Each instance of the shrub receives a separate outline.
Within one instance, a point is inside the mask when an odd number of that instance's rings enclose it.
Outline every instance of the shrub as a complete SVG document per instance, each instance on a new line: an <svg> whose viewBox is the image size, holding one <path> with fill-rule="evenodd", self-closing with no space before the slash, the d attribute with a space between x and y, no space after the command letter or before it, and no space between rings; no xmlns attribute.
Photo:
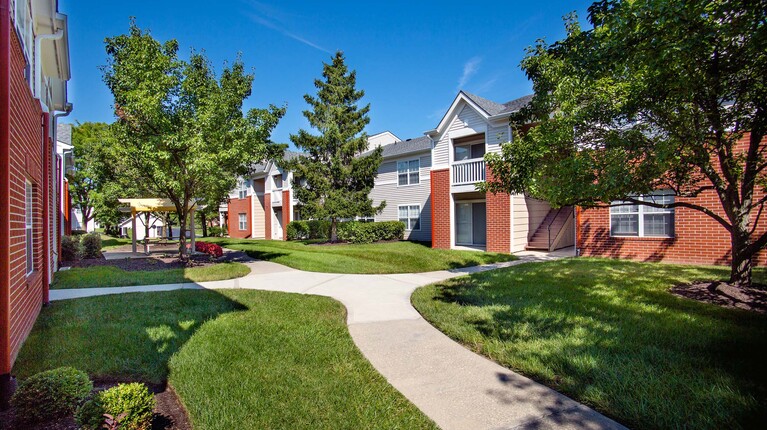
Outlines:
<svg viewBox="0 0 767 430"><path fill-rule="evenodd" d="M61 367L33 375L21 383L11 399L11 403L15 409L16 419L20 422L29 424L47 421L70 414L87 398L93 387L86 373L70 367Z"/></svg>
<svg viewBox="0 0 767 430"><path fill-rule="evenodd" d="M101 252L102 242L100 233L93 232L85 235L81 239L81 254L82 258L86 259L91 258L101 258Z"/></svg>
<svg viewBox="0 0 767 430"><path fill-rule="evenodd" d="M339 224L338 231L338 239L356 244L371 243L386 240L401 240L404 236L405 226L403 222L398 221L376 222L365 222L352 221Z"/></svg>
<svg viewBox="0 0 767 430"><path fill-rule="evenodd" d="M293 221L289 223L286 229L286 232L288 240L302 240L313 239L326 240L329 238L330 228L330 222L325 220L309 220L307 221Z"/></svg>
<svg viewBox="0 0 767 430"><path fill-rule="evenodd" d="M62 236L61 241L61 261L77 261L80 257L80 249L79 236Z"/></svg>
<svg viewBox="0 0 767 430"><path fill-rule="evenodd" d="M85 230L73 229L71 233L74 236L81 236L87 234L87 231Z"/></svg>
<svg viewBox="0 0 767 430"><path fill-rule="evenodd" d="M208 228L208 235L211 237L221 237L224 235L224 231L222 227L217 226L213 226Z"/></svg>
<svg viewBox="0 0 767 430"><path fill-rule="evenodd" d="M209 255L214 258L222 257L223 253L223 250L221 246L217 244L213 243L203 242L195 242L195 251L205 253Z"/></svg>
<svg viewBox="0 0 767 430"><path fill-rule="evenodd" d="M102 428L106 414L119 419L119 428L127 430L147 430L151 428L153 412L156 402L153 394L142 383L131 383L129 384L121 384L96 394L78 409L75 417L78 424L85 430L94 430Z"/></svg>

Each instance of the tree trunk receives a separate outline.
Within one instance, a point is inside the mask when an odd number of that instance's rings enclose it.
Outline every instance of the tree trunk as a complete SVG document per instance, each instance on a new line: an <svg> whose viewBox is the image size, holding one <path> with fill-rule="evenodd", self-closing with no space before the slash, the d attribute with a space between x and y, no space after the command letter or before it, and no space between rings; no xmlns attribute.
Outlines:
<svg viewBox="0 0 767 430"><path fill-rule="evenodd" d="M185 210L184 213L179 213L179 224L180 228L179 243L179 257L182 261L186 259L186 241L187 219L187 214Z"/></svg>
<svg viewBox="0 0 767 430"><path fill-rule="evenodd" d="M753 253L749 252L750 236L747 230L743 232L736 224L732 230L731 236L732 256L730 284L739 287L750 287L752 283L752 261Z"/></svg>
<svg viewBox="0 0 767 430"><path fill-rule="evenodd" d="M330 243L334 243L338 242L337 231L337 221L335 218L331 218L330 235Z"/></svg>
<svg viewBox="0 0 767 430"><path fill-rule="evenodd" d="M204 212L200 211L201 222L202 228L202 233L203 237L208 237L207 228L206 216Z"/></svg>
<svg viewBox="0 0 767 430"><path fill-rule="evenodd" d="M149 250L148 246L150 235L150 223L149 225L150 218L150 212L146 212L145 216L144 225L145 229L144 246L144 250L145 254L149 255Z"/></svg>

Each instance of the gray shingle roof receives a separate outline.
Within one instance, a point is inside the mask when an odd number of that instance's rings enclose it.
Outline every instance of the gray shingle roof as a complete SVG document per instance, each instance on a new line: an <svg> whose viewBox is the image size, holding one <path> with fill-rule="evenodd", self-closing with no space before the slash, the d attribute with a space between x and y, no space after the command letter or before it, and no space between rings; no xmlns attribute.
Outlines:
<svg viewBox="0 0 767 430"><path fill-rule="evenodd" d="M392 143L384 146L382 152L383 158L388 158L432 149L432 142L430 138L426 136L420 137Z"/></svg>
<svg viewBox="0 0 767 430"><path fill-rule="evenodd" d="M267 169L270 163L268 162L261 162L263 163L258 163L254 165L251 171L252 174L262 173L266 172ZM303 154L295 151L288 150L286 149L283 156L284 160L291 160Z"/></svg>
<svg viewBox="0 0 767 430"><path fill-rule="evenodd" d="M514 100L501 104L494 102L473 94L462 91L466 97L467 97L471 100L491 116L507 113L512 113L526 106L532 98L532 94L524 96Z"/></svg>
<svg viewBox="0 0 767 430"><path fill-rule="evenodd" d="M71 145L72 124L70 124L59 123L57 126L56 137L57 141L64 143L68 145Z"/></svg>

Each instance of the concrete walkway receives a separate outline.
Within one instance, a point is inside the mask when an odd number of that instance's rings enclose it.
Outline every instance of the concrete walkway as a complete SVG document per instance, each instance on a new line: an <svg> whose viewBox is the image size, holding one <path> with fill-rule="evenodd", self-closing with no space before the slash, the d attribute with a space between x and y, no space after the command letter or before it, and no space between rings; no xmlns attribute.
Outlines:
<svg viewBox="0 0 767 430"><path fill-rule="evenodd" d="M410 295L417 287L462 275L514 265L555 259L571 255L566 251L551 253L522 253L518 261L469 268L413 274L369 275L334 274L299 271L275 263L260 261L245 263L253 270L249 276L233 280L165 285L51 291L51 301L117 293L164 291L179 289L206 289L243 288L319 295L331 297L343 303L348 311L347 321L352 338L364 355L389 382L443 429L624 429L619 424L557 392L509 370L467 349L450 339L425 321L410 303Z"/></svg>

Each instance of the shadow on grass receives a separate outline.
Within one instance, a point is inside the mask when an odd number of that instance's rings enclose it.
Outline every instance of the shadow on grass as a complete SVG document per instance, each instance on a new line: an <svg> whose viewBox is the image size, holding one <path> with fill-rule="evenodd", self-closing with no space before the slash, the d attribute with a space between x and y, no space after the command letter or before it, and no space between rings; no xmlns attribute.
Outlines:
<svg viewBox="0 0 767 430"><path fill-rule="evenodd" d="M289 253L285 253L270 251L246 250L246 254L250 257L258 260L271 261L281 257L285 257L289 255Z"/></svg>

